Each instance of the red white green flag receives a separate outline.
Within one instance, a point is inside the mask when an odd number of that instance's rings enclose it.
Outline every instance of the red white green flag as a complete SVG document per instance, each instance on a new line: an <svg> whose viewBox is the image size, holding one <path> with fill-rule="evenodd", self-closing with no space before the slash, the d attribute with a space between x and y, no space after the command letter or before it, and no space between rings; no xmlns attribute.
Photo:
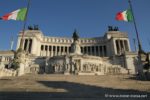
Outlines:
<svg viewBox="0 0 150 100"><path fill-rule="evenodd" d="M118 12L116 15L116 20L123 21L132 22L133 21L133 17L131 9L129 9L127 10L122 12Z"/></svg>
<svg viewBox="0 0 150 100"><path fill-rule="evenodd" d="M2 20L15 20L24 21L26 16L27 10L27 8L22 8L17 10L16 10L1 17Z"/></svg>

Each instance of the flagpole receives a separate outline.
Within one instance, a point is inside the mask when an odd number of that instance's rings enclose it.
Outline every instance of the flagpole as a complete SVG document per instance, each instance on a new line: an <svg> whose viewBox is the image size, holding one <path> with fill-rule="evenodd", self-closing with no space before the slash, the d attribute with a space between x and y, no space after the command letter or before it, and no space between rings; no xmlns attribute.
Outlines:
<svg viewBox="0 0 150 100"><path fill-rule="evenodd" d="M28 0L27 8L27 12L26 13L24 22L23 27L21 40L19 49L20 48L22 51L23 49L23 44L25 31L27 21L27 17L30 5L30 0Z"/></svg>
<svg viewBox="0 0 150 100"><path fill-rule="evenodd" d="M136 42L135 37L133 40L135 52L137 51Z"/></svg>
<svg viewBox="0 0 150 100"><path fill-rule="evenodd" d="M138 42L139 53L143 52L142 51L142 48L141 43L139 37L139 33L138 32L136 23L133 10L131 2L131 0L128 0L132 14L133 18L133 21L135 29Z"/></svg>
<svg viewBox="0 0 150 100"><path fill-rule="evenodd" d="M10 50L13 50L14 40L13 36L12 35L10 42Z"/></svg>
<svg viewBox="0 0 150 100"><path fill-rule="evenodd" d="M132 12L133 20L135 29L138 42L138 49L139 47L138 56L138 60L139 58L138 62L139 60L138 71L139 75L143 78L145 77L144 74L143 69L142 56L141 54L146 54L142 49L141 42L140 41L138 32L135 19L133 10L131 2L131 0L127 0L129 1L130 8Z"/></svg>

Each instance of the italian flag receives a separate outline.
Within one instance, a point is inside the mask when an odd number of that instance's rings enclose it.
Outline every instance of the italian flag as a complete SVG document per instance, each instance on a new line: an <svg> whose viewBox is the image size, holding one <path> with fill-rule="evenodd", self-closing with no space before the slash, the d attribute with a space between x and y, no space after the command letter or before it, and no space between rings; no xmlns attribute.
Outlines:
<svg viewBox="0 0 150 100"><path fill-rule="evenodd" d="M130 9L127 10L122 12L118 12L116 15L116 20L123 21L132 22L133 21L133 17L132 13Z"/></svg>
<svg viewBox="0 0 150 100"><path fill-rule="evenodd" d="M16 10L1 17L2 20L17 20L24 21L26 16L27 10L27 8L22 8L17 10Z"/></svg>

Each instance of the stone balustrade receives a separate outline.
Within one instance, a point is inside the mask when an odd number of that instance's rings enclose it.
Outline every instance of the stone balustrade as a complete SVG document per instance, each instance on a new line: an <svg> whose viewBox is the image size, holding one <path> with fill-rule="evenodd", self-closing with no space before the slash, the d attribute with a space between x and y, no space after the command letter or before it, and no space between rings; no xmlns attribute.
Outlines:
<svg viewBox="0 0 150 100"><path fill-rule="evenodd" d="M0 77L9 76L16 76L17 72L15 70L3 68L0 68Z"/></svg>

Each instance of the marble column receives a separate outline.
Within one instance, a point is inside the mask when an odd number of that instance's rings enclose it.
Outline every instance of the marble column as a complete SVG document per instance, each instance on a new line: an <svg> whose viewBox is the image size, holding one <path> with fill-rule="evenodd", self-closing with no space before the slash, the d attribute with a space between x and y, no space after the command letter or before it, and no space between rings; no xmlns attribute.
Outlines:
<svg viewBox="0 0 150 100"><path fill-rule="evenodd" d="M82 52L84 55L84 46L82 46Z"/></svg>
<svg viewBox="0 0 150 100"><path fill-rule="evenodd" d="M41 44L40 51L40 56L42 56L42 46Z"/></svg>
<svg viewBox="0 0 150 100"><path fill-rule="evenodd" d="M60 55L60 46L57 46L57 52L58 54L56 55Z"/></svg>
<svg viewBox="0 0 150 100"><path fill-rule="evenodd" d="M20 46L21 38L22 37L18 37L17 46L16 50L18 50ZM23 44L24 44L24 43L23 42ZM23 45L23 47L24 47L24 46Z"/></svg>
<svg viewBox="0 0 150 100"><path fill-rule="evenodd" d="M90 55L93 55L92 50L92 46L90 46Z"/></svg>
<svg viewBox="0 0 150 100"><path fill-rule="evenodd" d="M45 56L46 55L45 52L45 45L43 45L43 51L42 55Z"/></svg>
<svg viewBox="0 0 150 100"><path fill-rule="evenodd" d="M98 56L100 56L100 46L98 46Z"/></svg>
<svg viewBox="0 0 150 100"><path fill-rule="evenodd" d="M23 39L23 47L22 45L23 49L24 50L25 43L25 39ZM19 46L20 48L20 43ZM21 41L20 42L21 44Z"/></svg>
<svg viewBox="0 0 150 100"><path fill-rule="evenodd" d="M26 53L27 52L29 52L29 46L30 42L28 38L27 41Z"/></svg>
<svg viewBox="0 0 150 100"><path fill-rule="evenodd" d="M96 46L94 46L94 55L96 56L97 55L96 50Z"/></svg>
<svg viewBox="0 0 150 100"><path fill-rule="evenodd" d="M85 54L88 54L87 46L85 46L84 50L85 48Z"/></svg>
<svg viewBox="0 0 150 100"><path fill-rule="evenodd" d="M121 53L125 52L124 51L123 40L120 40L121 48Z"/></svg>
<svg viewBox="0 0 150 100"><path fill-rule="evenodd" d="M60 55L63 55L63 48L64 47L60 46Z"/></svg>
<svg viewBox="0 0 150 100"><path fill-rule="evenodd" d="M36 38L32 38L32 45L31 50L31 54L37 55L38 50L37 49L37 43Z"/></svg>
<svg viewBox="0 0 150 100"><path fill-rule="evenodd" d="M123 50L126 51L124 40L122 40L123 46Z"/></svg>
<svg viewBox="0 0 150 100"><path fill-rule="evenodd" d="M67 54L69 54L69 46L67 46Z"/></svg>
<svg viewBox="0 0 150 100"><path fill-rule="evenodd" d="M51 45L49 45L49 51L48 49L49 55L50 58L51 56Z"/></svg>
<svg viewBox="0 0 150 100"><path fill-rule="evenodd" d="M26 51L27 45L27 39L24 39L24 41L25 41L23 46L23 50Z"/></svg>
<svg viewBox="0 0 150 100"><path fill-rule="evenodd" d="M130 52L131 50L129 40L127 40L127 47Z"/></svg>
<svg viewBox="0 0 150 100"><path fill-rule="evenodd" d="M51 52L50 50L51 54L50 56L53 57L53 45L51 45Z"/></svg>
<svg viewBox="0 0 150 100"><path fill-rule="evenodd" d="M49 56L49 45L47 45L47 56Z"/></svg>
<svg viewBox="0 0 150 100"><path fill-rule="evenodd" d="M119 51L118 40L113 40L114 49L114 53L117 54L118 54Z"/></svg>
<svg viewBox="0 0 150 100"><path fill-rule="evenodd" d="M55 51L55 56L57 56L57 46L55 46L55 50L54 53Z"/></svg>
<svg viewBox="0 0 150 100"><path fill-rule="evenodd" d="M102 57L102 46L99 46L100 57Z"/></svg>
<svg viewBox="0 0 150 100"><path fill-rule="evenodd" d="M106 58L107 54L107 48L105 44L104 46L104 55Z"/></svg>
<svg viewBox="0 0 150 100"><path fill-rule="evenodd" d="M31 54L33 47L33 39L28 40L30 41L29 46L29 53Z"/></svg>
<svg viewBox="0 0 150 100"><path fill-rule="evenodd" d="M119 50L119 54L121 54L121 45L120 40L118 40Z"/></svg>
<svg viewBox="0 0 150 100"><path fill-rule="evenodd" d="M63 46L63 55L65 55L65 46Z"/></svg>
<svg viewBox="0 0 150 100"><path fill-rule="evenodd" d="M88 46L86 46L86 54L88 54L89 53L88 48Z"/></svg>
<svg viewBox="0 0 150 100"><path fill-rule="evenodd" d="M67 50L65 45L64 47L64 52L65 56L67 54Z"/></svg>
<svg viewBox="0 0 150 100"><path fill-rule="evenodd" d="M64 54L64 47L62 45L61 50L63 56Z"/></svg>

